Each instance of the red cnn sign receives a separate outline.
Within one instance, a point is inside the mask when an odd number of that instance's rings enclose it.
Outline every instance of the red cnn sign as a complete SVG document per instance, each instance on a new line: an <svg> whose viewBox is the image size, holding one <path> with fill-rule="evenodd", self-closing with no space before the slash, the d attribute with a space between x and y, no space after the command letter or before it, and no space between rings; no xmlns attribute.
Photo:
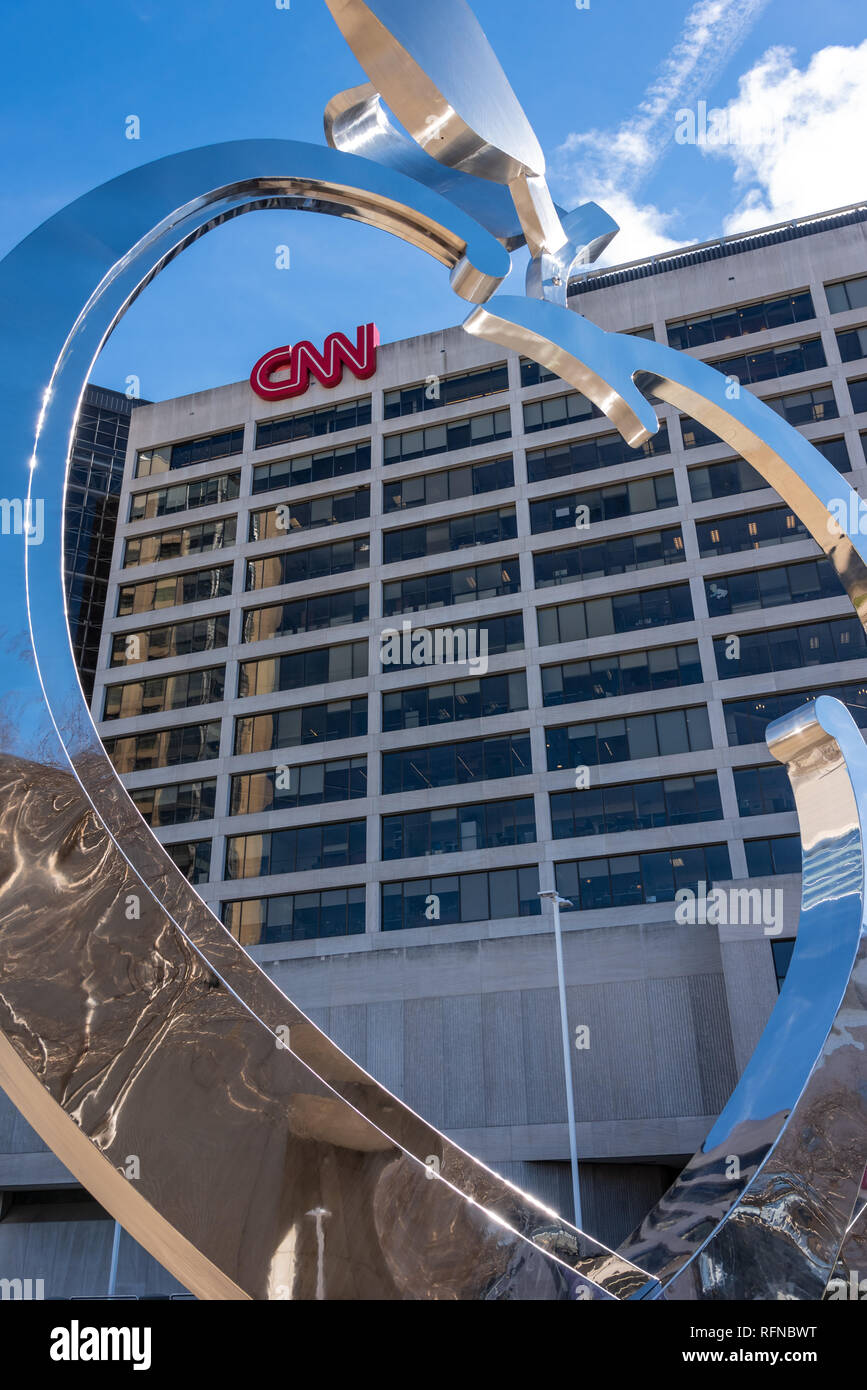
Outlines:
<svg viewBox="0 0 867 1390"><path fill-rule="evenodd" d="M324 387L333 388L341 382L345 365L360 381L372 377L376 370L376 354L380 335L374 323L357 327L355 345L341 332L329 334L320 353L308 340L274 349L262 356L253 368L250 378L251 388L264 400L275 401L303 395L309 387L311 373ZM289 375L275 381L275 373L289 368Z"/></svg>

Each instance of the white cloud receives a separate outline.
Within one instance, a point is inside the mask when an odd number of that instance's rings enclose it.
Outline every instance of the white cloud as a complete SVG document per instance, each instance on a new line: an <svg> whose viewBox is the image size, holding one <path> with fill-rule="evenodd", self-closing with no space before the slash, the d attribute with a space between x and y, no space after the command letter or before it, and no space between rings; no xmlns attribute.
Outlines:
<svg viewBox="0 0 867 1390"><path fill-rule="evenodd" d="M829 46L816 52L805 69L796 67L791 49L772 48L740 79L738 96L724 108L727 143L702 147L703 154L732 161L739 203L725 220L724 231L731 233L841 206L867 197L867 158L864 151L867 128L867 40L858 47Z"/></svg>
<svg viewBox="0 0 867 1390"><path fill-rule="evenodd" d="M674 112L706 92L754 23L768 0L699 0L687 13L681 36L655 74L633 115L614 130L595 130L570 135L554 156L552 178L561 201L571 207L590 198L600 203L619 222L621 230L601 263L622 262L658 253L684 243L683 235L673 239L667 232L676 215L636 199L637 189L658 161L675 132Z"/></svg>

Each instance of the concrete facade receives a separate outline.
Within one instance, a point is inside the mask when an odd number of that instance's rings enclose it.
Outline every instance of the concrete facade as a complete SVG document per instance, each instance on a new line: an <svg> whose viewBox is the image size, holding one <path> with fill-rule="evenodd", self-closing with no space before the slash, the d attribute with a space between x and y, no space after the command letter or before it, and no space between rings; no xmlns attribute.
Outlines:
<svg viewBox="0 0 867 1390"><path fill-rule="evenodd" d="M616 869L642 882L641 901L563 913L570 1029L589 1029L572 1059L585 1226L611 1244L624 1237L702 1141L747 1060L778 994L773 942L792 940L798 927L799 877L792 872L749 878L748 845L797 833L793 810L746 815L735 773L772 762L764 742L729 742L725 705L734 700L867 684L867 651L730 678L717 663L713 640L845 619L853 612L844 593L709 616L705 582L815 559L820 549L809 536L713 556L700 551L697 527L707 521L758 517L780 502L766 487L694 500L694 471L734 457L721 442L687 447L677 410L659 407L671 448L529 483L527 454L613 434L602 416L533 431L525 427L525 407L569 391L558 379L524 386L519 358L475 341L456 328L380 347L375 377L326 390L314 381L300 400L266 404L243 382L140 408L133 416L92 713L106 740L219 720L219 756L123 773L130 791L216 779L214 815L155 831L167 846L210 842L210 874L196 888L219 916L229 902L364 887L364 930L354 934L244 942L284 991L360 1063L457 1142L568 1215L571 1205L552 925L548 912L383 930L381 885L522 867L538 871L527 891L554 886L556 866L580 860L582 885L600 857L666 853L676 872L680 852L724 845L729 869L713 882L781 892L782 913L769 925L680 925L669 893L651 893L645 862ZM867 307L831 311L825 286L867 275L867 212L854 211L590 276L571 304L605 329L667 336L671 323L810 292L813 316L687 349L712 362L820 339L825 364L740 385L770 399L830 387L834 403L800 428L816 443L842 440L848 479L864 496L867 409L857 412L847 384L867 375L867 359L842 360L837 334L867 325ZM550 796L576 787L576 767L548 768L548 729L706 709L707 746L589 766L590 790L716 773L720 812L709 820L665 813L666 824L554 838ZM488 674L526 672L527 707L478 718L384 731L382 695L472 677L467 667L380 668L380 634L409 618L414 629L481 624L515 613L523 620L523 647L489 655ZM383 859L382 817L529 798L534 802L534 840ZM701 681L546 706L542 670L555 664L697 644ZM529 734L532 772L387 794L382 785L382 755L508 734ZM364 862L225 880L228 839L353 820L366 824ZM694 617L553 644L540 643L538 610L687 583ZM231 815L231 776L288 767L292 776L310 764L366 756L366 794L355 799ZM367 733L355 737L235 754L235 720L256 714L366 697ZM678 527L678 559L535 588L534 556ZM570 494L673 474L675 492L665 506L591 522L589 529L531 530L531 504ZM351 680L238 696L241 662L367 640L367 671ZM520 578L519 592L389 617L383 613L384 584L493 562ZM353 589L369 590L369 621L244 642L244 610ZM383 546L389 531L514 507L515 537L385 564ZM224 698L204 705L105 719L107 688L224 665ZM515 486L385 513L383 486L510 455ZM248 561L366 537L368 565L313 582L245 590ZM228 613L228 644L215 650L112 665L112 650L149 627ZM370 517L250 542L251 513L370 487ZM388 436L508 409L510 437L387 465ZM370 470L253 495L254 468L370 440ZM216 566L233 565L230 594L117 615L120 588ZM386 419L385 394L505 363L509 377L499 392ZM126 567L127 540L237 516L235 545ZM256 449L256 424L370 396L371 423ZM239 471L236 499L129 522L129 501L139 494ZM0 1134L0 1184L7 1192L64 1183L64 1174L10 1115L5 1145ZM244 428L242 452L148 476L136 476L138 453ZM0 1258L9 1254L0 1219Z"/></svg>

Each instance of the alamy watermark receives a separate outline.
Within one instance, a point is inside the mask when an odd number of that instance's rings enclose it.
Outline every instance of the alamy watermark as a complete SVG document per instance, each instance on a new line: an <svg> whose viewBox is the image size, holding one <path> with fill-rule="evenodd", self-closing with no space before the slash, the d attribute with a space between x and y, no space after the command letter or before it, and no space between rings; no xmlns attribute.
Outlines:
<svg viewBox="0 0 867 1390"><path fill-rule="evenodd" d="M414 628L409 620L404 620L400 629L384 629L380 635L380 663L386 666L466 665L473 675L485 675L488 669L488 630L484 627L460 628Z"/></svg>
<svg viewBox="0 0 867 1390"><path fill-rule="evenodd" d="M24 535L27 545L38 545L42 543L45 534L44 515L44 499L34 499L24 498L0 499L0 531L4 535Z"/></svg>
<svg viewBox="0 0 867 1390"><path fill-rule="evenodd" d="M697 884L698 891L688 888L678 889L675 895L675 920L679 925L761 926L766 936L779 935L783 928L784 895L781 889L737 888L713 888L708 892L707 882L702 881Z"/></svg>

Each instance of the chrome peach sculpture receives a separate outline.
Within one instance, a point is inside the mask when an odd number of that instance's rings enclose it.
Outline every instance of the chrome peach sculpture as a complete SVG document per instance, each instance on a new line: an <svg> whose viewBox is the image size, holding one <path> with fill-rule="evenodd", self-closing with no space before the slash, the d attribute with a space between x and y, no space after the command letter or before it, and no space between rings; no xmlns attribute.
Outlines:
<svg viewBox="0 0 867 1390"><path fill-rule="evenodd" d="M648 392L691 413L741 452L794 509L830 557L864 622L867 566L862 539L829 524L832 502L850 493L837 471L777 415L748 393L731 401L714 369L653 342L605 333L566 307L569 278L598 255L617 228L593 203L566 214L549 196L541 147L465 0L416 7L401 0L327 0L332 14L372 82L333 99L325 115L330 149L273 140L231 142L169 157L108 182L47 221L0 263L6 491L46 500L44 543L2 540L5 657L0 692L0 1082L47 1143L124 1227L191 1290L203 1298L567 1299L820 1297L844 1250L867 1154L865 1100L864 828L867 751L843 705L823 698L770 727L769 747L790 770L804 841L803 907L796 950L780 1000L737 1088L697 1156L620 1252L610 1251L475 1161L413 1113L346 1056L277 989L207 909L141 820L107 758L85 707L70 649L61 565L63 486L71 429L93 360L127 306L180 250L221 222L257 207L289 207L362 221L398 236L446 265L455 292L473 305L467 331L539 360L596 402L633 446L658 428ZM492 297L509 269L509 252L526 242L531 252L526 297ZM140 1178L129 1182L122 1169L128 1154L139 1156ZM413 139L391 126L383 97Z"/></svg>

